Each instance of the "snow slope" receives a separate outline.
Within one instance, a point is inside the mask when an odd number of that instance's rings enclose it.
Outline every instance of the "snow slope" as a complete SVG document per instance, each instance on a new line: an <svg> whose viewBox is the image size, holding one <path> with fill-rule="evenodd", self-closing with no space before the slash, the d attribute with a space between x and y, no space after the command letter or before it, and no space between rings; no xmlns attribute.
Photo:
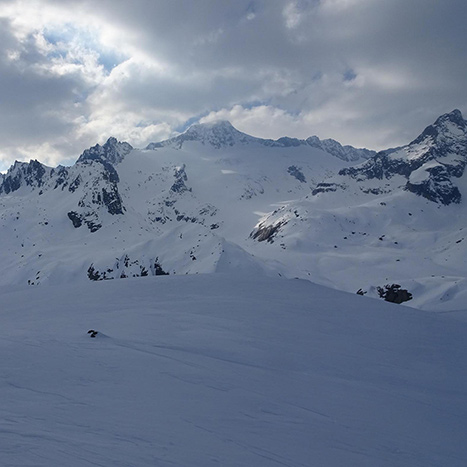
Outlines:
<svg viewBox="0 0 467 467"><path fill-rule="evenodd" d="M467 351L465 345L467 311L433 314L340 292L299 280L272 279L257 275L220 274L167 276L55 286L3 288L0 292L1 397L0 402L0 465L5 466L215 466L264 466L391 467L464 466L467 453L465 438L467 427ZM94 340L86 333L90 328L100 331Z"/></svg>

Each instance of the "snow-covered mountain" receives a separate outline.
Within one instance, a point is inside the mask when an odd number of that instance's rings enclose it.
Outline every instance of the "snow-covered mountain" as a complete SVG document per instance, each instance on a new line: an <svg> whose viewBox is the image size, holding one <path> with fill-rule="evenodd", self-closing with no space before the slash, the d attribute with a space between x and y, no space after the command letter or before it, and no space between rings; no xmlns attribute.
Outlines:
<svg viewBox="0 0 467 467"><path fill-rule="evenodd" d="M394 284L401 285L413 293L413 300L408 305L437 309L462 306L467 294L465 259L467 253L466 228L465 222L467 210L463 197L467 196L467 177L464 172L467 161L467 124L458 109L440 117L411 143L398 149L380 152L359 166L341 169L337 175L322 182L302 199L280 207L260 221L252 233L252 240L262 244L261 254L283 262L300 277L310 276L315 280L349 291L361 289L360 293L376 294L377 287Z"/></svg>
<svg viewBox="0 0 467 467"><path fill-rule="evenodd" d="M218 122L192 125L186 132L178 136L162 142L149 144L146 149L153 149L165 147L182 148L184 143L191 141L199 142L204 145L212 146L218 149L230 147L236 145L246 145L253 144L267 147L284 148L302 146L308 146L319 149L347 162L355 162L370 158L377 152L363 148L355 148L349 145L343 146L338 142L332 139L321 140L316 136L311 136L305 140L295 138L283 137L276 140L256 138L241 132L236 129L227 121L220 121Z"/></svg>
<svg viewBox="0 0 467 467"><path fill-rule="evenodd" d="M49 168L37 161L15 164L0 180L0 236L4 245L0 254L7 274L2 275L1 284L38 284L147 275L209 272L230 267L269 269L240 248L246 244L250 232L261 216L274 209L274 205L306 195L325 177L349 165L347 161L304 143L292 144L285 138L276 142L252 137L238 131L226 121L213 124L194 125L185 133L173 139L138 150L111 137L103 146L97 145L85 151L72 167Z"/></svg>
<svg viewBox="0 0 467 467"><path fill-rule="evenodd" d="M358 168L352 168L341 170L340 175L349 176L360 182L371 180L383 180L401 176L407 179L404 189L432 201L447 205L451 203L459 203L461 199L461 194L454 180L463 176L467 160L467 124L459 110L454 111L439 117L433 125L428 126L418 138L408 145L396 150L382 152Z"/></svg>
<svg viewBox="0 0 467 467"><path fill-rule="evenodd" d="M15 164L0 179L0 236L3 246L0 256L6 272L0 279L0 285L58 283L152 275L202 273L234 269L306 279L347 291L386 296L402 288L410 306L432 309L460 308L467 293L467 281L463 259L467 251L467 243L464 239L466 178L464 174L467 151L466 123L459 110L442 116L409 145L372 155L369 151L344 147L331 140L281 138L275 141L256 138L240 132L227 122L195 125L179 136L138 150L113 138L84 152L72 167L49 168L37 161ZM386 289L393 284L401 285L399 289Z"/></svg>

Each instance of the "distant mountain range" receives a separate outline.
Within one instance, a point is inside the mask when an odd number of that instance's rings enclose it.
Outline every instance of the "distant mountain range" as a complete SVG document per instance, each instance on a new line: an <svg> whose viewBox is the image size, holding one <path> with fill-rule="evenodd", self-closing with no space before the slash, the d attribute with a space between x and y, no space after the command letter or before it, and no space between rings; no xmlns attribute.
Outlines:
<svg viewBox="0 0 467 467"><path fill-rule="evenodd" d="M256 138L241 132L236 129L227 121L220 121L210 124L206 123L193 125L184 133L178 136L162 142L149 144L146 149L155 149L165 147L182 148L184 143L194 141L220 149L240 145L249 145L254 144L266 147L283 148L303 146L308 146L320 149L336 157L345 161L358 161L372 157L377 152L366 149L359 149L348 145L343 146L338 142L332 139L321 140L316 136L312 136L305 140L295 138L283 137L276 140Z"/></svg>
<svg viewBox="0 0 467 467"><path fill-rule="evenodd" d="M272 140L256 138L238 131L228 122L194 125L179 136L138 149L112 138L83 152L73 166L50 168L37 161L17 162L0 178L0 237L2 241L1 257L4 272L0 285L59 283L150 275L252 270L264 274L303 278L344 290L377 296L378 287L394 283L406 288L414 295L409 305L430 309L458 306L465 297L467 286L466 271L463 263L467 242L464 237L467 143L466 123L459 110L441 116L411 143L403 147L379 152L344 146L333 140L283 138Z"/></svg>

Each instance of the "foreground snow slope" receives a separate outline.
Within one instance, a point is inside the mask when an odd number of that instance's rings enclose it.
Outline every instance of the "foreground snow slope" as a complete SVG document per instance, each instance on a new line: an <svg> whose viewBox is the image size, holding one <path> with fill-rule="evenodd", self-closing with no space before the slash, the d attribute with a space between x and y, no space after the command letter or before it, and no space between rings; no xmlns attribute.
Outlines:
<svg viewBox="0 0 467 467"><path fill-rule="evenodd" d="M466 435L467 351L464 344L467 327L466 312L432 314L340 292L302 281L221 274L152 277L59 286L2 289L0 296L1 395L0 402L0 464L4 466L255 466L464 466L467 455ZM94 340L86 333L91 327L101 332Z"/></svg>

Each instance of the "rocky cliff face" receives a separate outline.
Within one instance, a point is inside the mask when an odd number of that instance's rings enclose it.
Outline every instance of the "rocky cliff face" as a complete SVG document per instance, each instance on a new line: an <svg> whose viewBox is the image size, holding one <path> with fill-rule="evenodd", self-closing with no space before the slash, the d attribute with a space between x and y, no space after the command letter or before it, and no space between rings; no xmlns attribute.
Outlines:
<svg viewBox="0 0 467 467"><path fill-rule="evenodd" d="M446 205L461 202L461 194L456 184L455 179L463 175L467 161L467 125L459 110L455 110L438 118L434 124L427 127L420 136L406 146L396 150L380 152L361 166L342 169L338 174L344 177L348 176L359 182L363 187L368 180L386 180L398 175L406 179L404 189L432 201Z"/></svg>
<svg viewBox="0 0 467 467"><path fill-rule="evenodd" d="M104 145L102 146L98 144L84 151L77 161L78 163L91 160L96 160L114 165L120 163L126 155L130 153L133 149L131 145L125 142L118 142L116 138L110 137Z"/></svg>
<svg viewBox="0 0 467 467"><path fill-rule="evenodd" d="M29 191L35 188L39 188L44 185L46 177L44 177L48 171L50 175L50 170L36 160L32 160L28 163L20 162L16 161L14 165L10 168L6 174L1 176L0 183L0 194L9 194L15 192L23 187L28 187Z"/></svg>
<svg viewBox="0 0 467 467"><path fill-rule="evenodd" d="M46 167L36 160L32 160L28 163L16 162L0 180L0 194L16 194L20 196L35 192L38 196L50 191L62 192L61 197L65 196L74 200L75 208L67 212L67 216L74 227L78 228L84 225L88 227L91 232L97 231L102 225L100 213L104 210L112 215L123 214L125 209L118 188L119 176L115 167L133 148L127 143L120 143L114 138L110 138L103 146L97 145L83 152L74 166L70 167L59 166L55 168Z"/></svg>

